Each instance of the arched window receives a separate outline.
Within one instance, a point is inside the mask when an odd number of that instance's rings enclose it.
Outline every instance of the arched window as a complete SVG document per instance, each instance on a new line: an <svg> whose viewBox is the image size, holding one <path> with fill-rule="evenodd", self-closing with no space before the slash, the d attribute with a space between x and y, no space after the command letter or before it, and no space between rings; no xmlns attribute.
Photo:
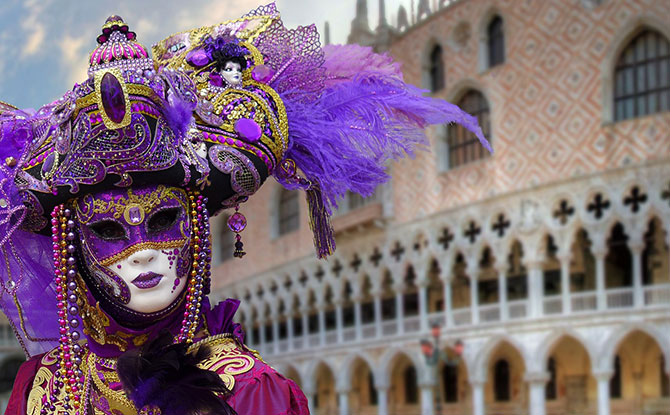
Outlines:
<svg viewBox="0 0 670 415"><path fill-rule="evenodd" d="M629 238L626 234L623 225L618 221L612 229L610 236L607 241L608 252L605 258L605 262L606 288L612 288L631 287L633 284L632 278L633 266L633 258L628 243Z"/></svg>
<svg viewBox="0 0 670 415"><path fill-rule="evenodd" d="M480 143L477 137L471 132L459 125L455 124L450 124L447 129L448 165L449 168L455 168L483 158L487 157L489 153ZM488 103L485 97L478 90L468 90L458 102L458 106L466 112L477 117L480 126L485 137L491 142L490 131L490 115Z"/></svg>
<svg viewBox="0 0 670 415"><path fill-rule="evenodd" d="M610 381L610 386L609 384L610 392L610 398L621 398L622 394L622 386L621 367L620 358L617 354L614 361L614 373Z"/></svg>
<svg viewBox="0 0 670 415"><path fill-rule="evenodd" d="M496 362L494 369L494 384L495 400L499 402L505 402L510 400L510 371L509 364L505 359L501 359Z"/></svg>
<svg viewBox="0 0 670 415"><path fill-rule="evenodd" d="M631 40L619 56L615 69L614 102L615 113L614 118L618 121L670 110L670 43L667 38L655 30L648 29L643 31Z"/></svg>
<svg viewBox="0 0 670 415"><path fill-rule="evenodd" d="M499 16L495 16L488 25L487 30L488 61L488 67L490 68L505 62L505 44L503 22L502 18Z"/></svg>
<svg viewBox="0 0 670 415"><path fill-rule="evenodd" d="M225 261L231 258L233 258L233 254L235 249L235 236L229 228L227 224L229 216L225 216L220 226L219 235L219 256L221 262Z"/></svg>
<svg viewBox="0 0 670 415"><path fill-rule="evenodd" d="M454 403L458 402L458 368L448 364L444 364L442 372L444 392L445 401L448 403Z"/></svg>
<svg viewBox="0 0 670 415"><path fill-rule="evenodd" d="M440 45L435 45L431 51L429 57L429 72L430 88L432 92L438 91L444 88L445 84L445 79L442 48Z"/></svg>
<svg viewBox="0 0 670 415"><path fill-rule="evenodd" d="M278 233L280 236L296 230L299 228L299 211L298 192L286 190L282 190L279 197L278 210Z"/></svg>
<svg viewBox="0 0 670 415"><path fill-rule="evenodd" d="M410 365L405 370L403 374L404 376L404 383L405 403L410 404L414 404L418 403L418 399L417 376L416 369Z"/></svg>
<svg viewBox="0 0 670 415"><path fill-rule="evenodd" d="M548 361L547 368L549 375L549 379L546 385L545 396L547 400L555 400L557 397L557 389L556 368L556 364L555 360L552 356Z"/></svg>

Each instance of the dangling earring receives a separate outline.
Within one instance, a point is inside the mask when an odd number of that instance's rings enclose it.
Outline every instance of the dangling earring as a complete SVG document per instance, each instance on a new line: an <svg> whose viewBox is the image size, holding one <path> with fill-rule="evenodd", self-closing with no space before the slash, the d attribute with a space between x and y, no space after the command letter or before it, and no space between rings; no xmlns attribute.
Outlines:
<svg viewBox="0 0 670 415"><path fill-rule="evenodd" d="M243 245L240 233L246 228L247 222L246 218L239 210L239 205L235 205L235 213L228 218L227 223L230 230L235 233L235 250L233 256L237 258L242 258L246 253L243 249Z"/></svg>
<svg viewBox="0 0 670 415"><path fill-rule="evenodd" d="M58 391L64 389L68 398L64 406L66 410L73 408L75 415L80 415L81 399L84 382L83 373L80 368L83 354L82 348L78 343L81 334L75 329L79 326L77 300L79 292L76 280L76 263L74 242L75 238L74 229L75 225L72 219L72 212L61 204L55 207L51 214L54 269L57 300L59 331L59 351L58 362L59 368L56 373L55 391L51 394L52 404L58 396Z"/></svg>

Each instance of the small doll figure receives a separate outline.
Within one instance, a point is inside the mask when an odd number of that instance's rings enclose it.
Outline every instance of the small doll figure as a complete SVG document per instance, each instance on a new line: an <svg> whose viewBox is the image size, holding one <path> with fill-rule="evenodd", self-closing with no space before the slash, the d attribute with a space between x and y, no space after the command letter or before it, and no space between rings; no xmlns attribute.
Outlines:
<svg viewBox="0 0 670 415"><path fill-rule="evenodd" d="M247 67L247 61L245 56L248 52L245 48L241 47L235 42L230 42L223 47L214 51L211 56L214 58L214 71L210 73L210 83L215 86L219 87L228 86L226 87L238 88L242 86L242 73Z"/></svg>
<svg viewBox="0 0 670 415"><path fill-rule="evenodd" d="M236 38L228 36L222 36L215 38L209 37L204 40L204 46L195 49L188 53L186 61L199 72L209 71L209 84L217 88L241 88L243 83L242 74L248 65L246 57L249 53L247 49L239 45L239 41Z"/></svg>

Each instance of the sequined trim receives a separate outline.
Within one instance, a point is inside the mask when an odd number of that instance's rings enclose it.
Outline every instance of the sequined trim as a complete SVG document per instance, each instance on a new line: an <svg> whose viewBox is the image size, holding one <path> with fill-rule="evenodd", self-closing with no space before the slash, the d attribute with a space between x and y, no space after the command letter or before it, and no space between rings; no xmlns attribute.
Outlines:
<svg viewBox="0 0 670 415"><path fill-rule="evenodd" d="M136 252L147 249L153 249L155 250L181 248L187 243L185 239L174 240L161 242L155 242L151 241L139 243L131 246L125 249L119 253L99 261L101 266L108 267L121 260L128 257Z"/></svg>

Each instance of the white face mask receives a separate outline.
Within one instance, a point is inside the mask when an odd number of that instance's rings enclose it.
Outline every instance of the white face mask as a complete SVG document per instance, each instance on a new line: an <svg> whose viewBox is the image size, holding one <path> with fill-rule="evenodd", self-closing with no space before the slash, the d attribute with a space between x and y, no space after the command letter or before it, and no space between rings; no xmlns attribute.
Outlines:
<svg viewBox="0 0 670 415"><path fill-rule="evenodd" d="M120 277L128 286L130 293L130 301L125 306L130 309L142 313L153 313L164 309L174 302L182 291L186 281L186 274L178 276L176 260L178 248L165 250L147 249L139 251L111 265L106 268Z"/></svg>
<svg viewBox="0 0 670 415"><path fill-rule="evenodd" d="M78 201L78 211L79 228L83 244L84 259L91 274L103 290L122 306L139 313L154 313L165 309L175 302L184 289L190 267L190 228L188 215L185 209L188 200L185 192L181 189L160 186L136 189L115 189Z"/></svg>
<svg viewBox="0 0 670 415"><path fill-rule="evenodd" d="M224 67L221 71L221 75L230 86L238 86L242 84L242 72L240 64L232 61L227 61Z"/></svg>

